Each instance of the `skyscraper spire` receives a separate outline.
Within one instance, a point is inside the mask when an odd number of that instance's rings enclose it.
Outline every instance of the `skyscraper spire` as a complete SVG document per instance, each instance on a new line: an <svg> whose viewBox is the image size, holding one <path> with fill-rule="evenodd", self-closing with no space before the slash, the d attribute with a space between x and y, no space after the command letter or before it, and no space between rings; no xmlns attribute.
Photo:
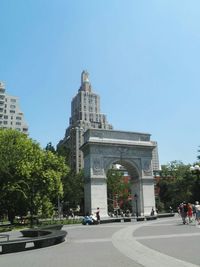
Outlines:
<svg viewBox="0 0 200 267"><path fill-rule="evenodd" d="M85 70L83 70L81 74L81 86L79 90L79 91L83 91L90 92L92 91L92 89L91 85L89 81L89 73Z"/></svg>
<svg viewBox="0 0 200 267"><path fill-rule="evenodd" d="M82 74L81 72L81 84L82 86L85 82L89 82L89 74L86 70L83 70Z"/></svg>

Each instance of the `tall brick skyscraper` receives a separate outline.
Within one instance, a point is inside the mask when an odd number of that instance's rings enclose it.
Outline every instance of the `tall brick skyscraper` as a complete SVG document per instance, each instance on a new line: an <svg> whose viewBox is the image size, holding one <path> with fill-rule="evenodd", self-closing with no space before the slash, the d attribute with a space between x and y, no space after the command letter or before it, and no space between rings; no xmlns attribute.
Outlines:
<svg viewBox="0 0 200 267"><path fill-rule="evenodd" d="M76 96L72 99L71 106L71 116L69 122L69 126L66 130L64 139L59 142L58 147L63 145L68 147L70 150L70 160L71 168L76 170L77 174L83 167L83 154L79 149L83 142L83 134L86 130L90 128L103 129L113 129L112 125L107 122L106 115L100 112L100 96L93 92L91 84L89 80L89 74L87 71L83 71L81 75L81 85Z"/></svg>

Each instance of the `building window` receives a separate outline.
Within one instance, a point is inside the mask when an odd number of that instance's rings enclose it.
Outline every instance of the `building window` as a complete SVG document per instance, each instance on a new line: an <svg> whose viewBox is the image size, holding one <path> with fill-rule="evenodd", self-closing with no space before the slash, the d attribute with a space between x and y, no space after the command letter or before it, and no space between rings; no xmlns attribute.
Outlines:
<svg viewBox="0 0 200 267"><path fill-rule="evenodd" d="M10 113L15 113L15 110L10 110Z"/></svg>
<svg viewBox="0 0 200 267"><path fill-rule="evenodd" d="M16 120L22 120L22 118L18 116L16 116Z"/></svg>
<svg viewBox="0 0 200 267"><path fill-rule="evenodd" d="M21 125L21 122L16 122L16 125Z"/></svg>
<svg viewBox="0 0 200 267"><path fill-rule="evenodd" d="M6 125L9 123L6 121L3 122L5 126Z"/></svg>
<svg viewBox="0 0 200 267"><path fill-rule="evenodd" d="M15 109L17 107L14 105L10 105L10 108Z"/></svg>
<svg viewBox="0 0 200 267"><path fill-rule="evenodd" d="M8 116L6 115L4 115L4 119L8 119Z"/></svg>
<svg viewBox="0 0 200 267"><path fill-rule="evenodd" d="M16 103L16 99L11 99L9 100L13 103Z"/></svg>

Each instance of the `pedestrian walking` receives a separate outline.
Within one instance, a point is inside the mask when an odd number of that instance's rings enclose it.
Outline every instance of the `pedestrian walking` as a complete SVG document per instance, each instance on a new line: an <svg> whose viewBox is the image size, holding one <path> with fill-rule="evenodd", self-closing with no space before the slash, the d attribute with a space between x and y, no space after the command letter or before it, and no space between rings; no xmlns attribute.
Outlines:
<svg viewBox="0 0 200 267"><path fill-rule="evenodd" d="M180 204L178 210L180 215L182 219L183 224L187 224L187 219L186 221L187 215L187 211L188 211L186 202L184 202Z"/></svg>
<svg viewBox="0 0 200 267"><path fill-rule="evenodd" d="M196 217L196 223L199 224L200 224L200 208L199 201L196 201L195 203Z"/></svg>
<svg viewBox="0 0 200 267"><path fill-rule="evenodd" d="M96 216L98 224L99 222L100 224L100 211L99 207L97 207Z"/></svg>
<svg viewBox="0 0 200 267"><path fill-rule="evenodd" d="M188 211L187 209L187 214L189 222L190 224L193 220L193 208L191 203L188 203L188 208L187 206Z"/></svg>
<svg viewBox="0 0 200 267"><path fill-rule="evenodd" d="M155 214L154 209L153 206L150 214L152 216L154 216L154 212Z"/></svg>

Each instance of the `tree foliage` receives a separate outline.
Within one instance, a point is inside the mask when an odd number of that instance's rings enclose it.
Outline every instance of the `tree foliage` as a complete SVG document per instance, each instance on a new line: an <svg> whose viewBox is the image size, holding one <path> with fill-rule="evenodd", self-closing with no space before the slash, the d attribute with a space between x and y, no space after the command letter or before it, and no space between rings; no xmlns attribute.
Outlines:
<svg viewBox="0 0 200 267"><path fill-rule="evenodd" d="M197 156L197 159L200 160L200 154ZM199 145L198 153L200 153L200 146Z"/></svg>
<svg viewBox="0 0 200 267"><path fill-rule="evenodd" d="M46 146L45 149L46 151L50 151L55 154L56 152L55 148L54 147L50 141Z"/></svg>
<svg viewBox="0 0 200 267"><path fill-rule="evenodd" d="M128 197L130 192L130 185L129 181L125 181L124 178L124 172L119 170L111 169L109 169L107 175L107 189L108 201L109 211L113 211L114 206L119 205L121 204L121 208L125 209L129 208L130 204L128 201Z"/></svg>
<svg viewBox="0 0 200 267"><path fill-rule="evenodd" d="M64 192L63 199L63 205L64 213L69 214L69 210L71 209L75 210L79 207L80 207L80 211L82 214L84 207L84 173L82 169L77 175L75 171L73 169L62 179ZM57 147L57 151L56 151L58 155L63 156L67 165L70 165L70 148L66 145L68 144L60 142Z"/></svg>
<svg viewBox="0 0 200 267"><path fill-rule="evenodd" d="M72 209L76 210L79 206L80 207L80 211L83 212L84 200L84 176L83 171L80 171L77 175L74 171L70 171L68 175L63 179L63 183L64 195L63 194L64 209L66 213L69 213L69 210Z"/></svg>
<svg viewBox="0 0 200 267"><path fill-rule="evenodd" d="M0 201L1 213L7 213L11 222L15 215L25 215L29 211L36 213L40 212L44 215L52 214L56 200L58 195L63 196L63 189L61 179L68 171L68 169L64 162L63 158L54 154L50 151L41 149L38 143L27 137L26 135L14 130L8 129L0 129Z"/></svg>
<svg viewBox="0 0 200 267"><path fill-rule="evenodd" d="M168 210L171 205L174 209L182 202L185 201L189 202L194 203L195 200L197 200L197 193L195 193L195 189L199 194L199 189L197 190L197 183L198 179L195 175L191 173L190 169L190 165L184 165L182 162L178 161L173 161L168 164L162 166L160 175L160 179L158 183L158 187L160 188L160 194L159 192L160 201L163 203L165 210Z"/></svg>

